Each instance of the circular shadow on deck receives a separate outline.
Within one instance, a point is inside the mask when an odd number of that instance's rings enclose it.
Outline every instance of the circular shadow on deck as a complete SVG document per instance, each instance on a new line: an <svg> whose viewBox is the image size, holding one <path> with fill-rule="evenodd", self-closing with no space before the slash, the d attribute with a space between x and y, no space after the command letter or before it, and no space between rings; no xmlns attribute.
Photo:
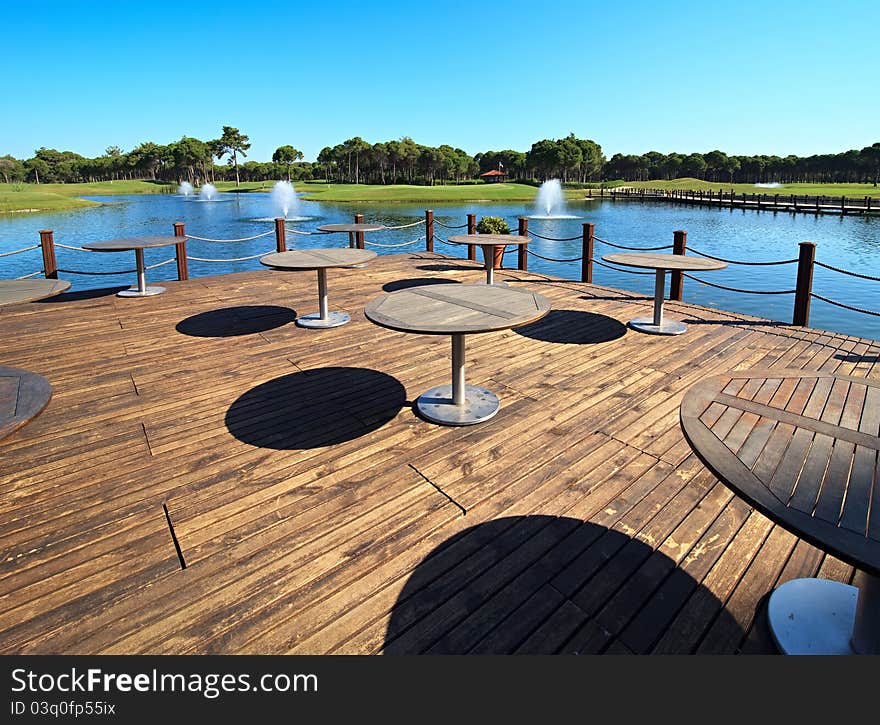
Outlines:
<svg viewBox="0 0 880 725"><path fill-rule="evenodd" d="M82 290L67 291L59 295L34 301L39 304L48 304L67 303L81 301L86 301L106 297L112 297L122 290L129 289L128 285L103 288Z"/></svg>
<svg viewBox="0 0 880 725"><path fill-rule="evenodd" d="M581 311L564 309L554 309L542 319L534 323L513 329L515 333L534 339L548 342L582 344L595 344L613 341L627 334L627 327L617 320L605 315Z"/></svg>
<svg viewBox="0 0 880 725"><path fill-rule="evenodd" d="M254 446L278 450L300 450L328 446L355 439L379 428L394 418L406 402L405 387L396 379L379 371L363 368L325 367L290 374L270 380L245 392L226 410L225 423L230 433L241 441Z"/></svg>
<svg viewBox="0 0 880 725"><path fill-rule="evenodd" d="M176 326L177 331L188 336L203 337L229 337L260 333L275 329L294 321L296 317L295 311L289 308L271 305L264 306L240 306L207 311L181 320Z"/></svg>
<svg viewBox="0 0 880 725"><path fill-rule="evenodd" d="M440 263L421 265L416 266L415 268L424 271L435 271L439 272L448 271L464 271L483 270L483 265L479 262L462 259L460 264L446 264Z"/></svg>
<svg viewBox="0 0 880 725"><path fill-rule="evenodd" d="M411 278L407 279L397 280L382 285L382 289L387 292L392 292L403 289L407 289L412 287L439 284L460 284L458 280L453 280L441 278Z"/></svg>
<svg viewBox="0 0 880 725"><path fill-rule="evenodd" d="M734 652L743 638L742 629L723 608L717 598L663 554L621 532L578 519L536 515L493 520L468 528L439 545L417 566L397 599L386 631L385 654L459 654L646 653L650 652L683 653L695 651L702 643L717 652Z"/></svg>

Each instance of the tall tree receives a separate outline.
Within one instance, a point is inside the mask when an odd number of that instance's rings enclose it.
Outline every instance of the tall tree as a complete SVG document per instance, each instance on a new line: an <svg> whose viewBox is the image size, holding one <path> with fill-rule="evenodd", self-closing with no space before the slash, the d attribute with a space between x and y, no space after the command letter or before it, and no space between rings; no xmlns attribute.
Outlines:
<svg viewBox="0 0 880 725"><path fill-rule="evenodd" d="M246 151L250 148L249 137L241 133L237 128L229 126L223 126L221 136L217 141L217 149L221 152L217 155L219 159L226 154L230 155L235 170L236 180L236 186L240 185L239 169L237 158L240 153L243 157L247 157Z"/></svg>
<svg viewBox="0 0 880 725"><path fill-rule="evenodd" d="M277 148L272 157L273 162L285 165L287 170L287 181L291 181L291 166L295 161L303 159L303 152L289 145L285 145Z"/></svg>

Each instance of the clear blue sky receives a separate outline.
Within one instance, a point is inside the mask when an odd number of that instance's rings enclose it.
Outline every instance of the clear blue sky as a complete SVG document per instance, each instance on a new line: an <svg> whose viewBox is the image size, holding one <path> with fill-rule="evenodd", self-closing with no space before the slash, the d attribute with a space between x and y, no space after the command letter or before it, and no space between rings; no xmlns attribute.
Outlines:
<svg viewBox="0 0 880 725"><path fill-rule="evenodd" d="M312 160L322 147L359 135L371 142L409 136L426 145L448 143L472 153L488 149L528 149L533 141L574 133L601 143L605 154L721 150L737 154L768 153L804 155L860 148L880 140L880 65L877 52L880 0L821 2L810 0L665 2L470 0L230 2L226 0L81 2L21 1L2 3L4 73L0 101L0 152L28 158L39 145L98 156L110 144L129 150L145 139L167 144L185 134L205 139L218 137L222 124L238 126L252 140L251 159L266 161L277 146L290 143Z"/></svg>

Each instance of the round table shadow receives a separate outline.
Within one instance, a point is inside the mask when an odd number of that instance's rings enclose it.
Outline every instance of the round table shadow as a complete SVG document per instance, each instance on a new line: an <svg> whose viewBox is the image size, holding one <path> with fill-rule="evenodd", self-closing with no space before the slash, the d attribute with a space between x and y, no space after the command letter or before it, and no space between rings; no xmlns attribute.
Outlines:
<svg viewBox="0 0 880 725"><path fill-rule="evenodd" d="M129 289L128 285L124 286L119 286L73 291L69 290L61 294L35 301L40 304L48 304L67 303L81 301L85 301L107 297L112 297L122 290Z"/></svg>
<svg viewBox="0 0 880 725"><path fill-rule="evenodd" d="M397 280L387 283L382 286L383 290L390 293L399 290L419 286L441 284L460 284L458 280L454 280L439 278L410 278L406 279Z"/></svg>
<svg viewBox="0 0 880 725"><path fill-rule="evenodd" d="M462 259L460 264L451 264L437 263L421 265L416 266L415 268L424 271L471 271L477 269L483 269L482 265L476 266L478 262Z"/></svg>
<svg viewBox="0 0 880 725"><path fill-rule="evenodd" d="M225 423L230 433L238 439L253 446L278 450L300 450L328 446L355 439L381 427L396 416L406 402L405 388L398 380L382 372L365 368L326 367L290 374L270 380L245 392L226 410Z"/></svg>
<svg viewBox="0 0 880 725"><path fill-rule="evenodd" d="M513 329L515 333L534 339L549 342L583 344L595 344L613 341L622 337L628 332L626 326L614 318L604 315L582 311L563 309L553 309L544 318L534 323Z"/></svg>
<svg viewBox="0 0 880 725"><path fill-rule="evenodd" d="M286 307L270 305L240 306L207 311L186 318L177 323L176 330L185 335L199 337L229 337L260 333L275 329L294 321L296 317L295 311Z"/></svg>
<svg viewBox="0 0 880 725"><path fill-rule="evenodd" d="M605 527L575 518L535 515L496 519L470 527L442 543L417 565L398 597L389 619L383 651L387 654L550 654L554 653L587 654L618 651L683 653L695 651L709 627L718 650L734 652L743 638L742 629L714 596L667 557L643 542Z"/></svg>

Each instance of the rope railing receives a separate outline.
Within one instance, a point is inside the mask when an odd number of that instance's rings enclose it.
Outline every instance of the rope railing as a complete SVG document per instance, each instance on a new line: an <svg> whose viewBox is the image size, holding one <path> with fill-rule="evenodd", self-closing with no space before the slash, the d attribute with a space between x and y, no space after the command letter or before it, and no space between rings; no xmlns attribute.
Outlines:
<svg viewBox="0 0 880 725"><path fill-rule="evenodd" d="M194 240L215 243L237 243L250 241L275 234L274 229L263 233L248 237L237 239L216 239L199 237L188 234L184 237L189 240Z"/></svg>
<svg viewBox="0 0 880 725"><path fill-rule="evenodd" d="M555 258L542 255L532 250L527 247L526 250L529 255L548 261L561 263L581 261L584 258L581 256L567 259Z"/></svg>
<svg viewBox="0 0 880 725"><path fill-rule="evenodd" d="M38 271L25 275L15 278L18 280L23 280L38 276L44 274L44 270L38 270Z"/></svg>
<svg viewBox="0 0 880 725"><path fill-rule="evenodd" d="M441 222L435 218L433 221L435 224L448 229L458 229L465 228L469 225L467 223L460 225L448 225Z"/></svg>
<svg viewBox="0 0 880 725"><path fill-rule="evenodd" d="M407 242L396 244L383 244L369 241L365 240L364 243L368 246L383 248L395 248L407 246L414 244L420 241L425 240L426 236L422 234L422 236Z"/></svg>
<svg viewBox="0 0 880 725"><path fill-rule="evenodd" d="M591 262L600 266L619 272L630 274L655 276L655 272L646 272L627 269L615 266L596 259L592 259Z"/></svg>
<svg viewBox="0 0 880 725"><path fill-rule="evenodd" d="M307 236L314 235L325 235L331 232L315 231L304 231L285 227L285 232L298 235L303 235Z"/></svg>
<svg viewBox="0 0 880 725"><path fill-rule="evenodd" d="M176 261L176 257L173 257L161 262L150 265L145 266L145 270L150 270L161 267Z"/></svg>
<svg viewBox="0 0 880 725"><path fill-rule="evenodd" d="M595 236L593 236L594 241L602 243L615 248L640 251L656 251L668 249L672 249L674 245L667 245L651 247L640 247L616 244Z"/></svg>
<svg viewBox="0 0 880 725"><path fill-rule="evenodd" d="M682 272L683 276L711 287L739 293L759 295L769 295L794 294L796 290L758 290L753 290L730 287L710 282L695 276Z"/></svg>
<svg viewBox="0 0 880 725"><path fill-rule="evenodd" d="M880 317L880 312L869 310L846 304L830 299L818 294L810 292L810 296L832 305L851 311L864 314Z"/></svg>
<svg viewBox="0 0 880 725"><path fill-rule="evenodd" d="M96 250L86 249L82 247L68 245L58 242L54 242L54 246L57 247L74 251L89 252L93 252Z"/></svg>
<svg viewBox="0 0 880 725"><path fill-rule="evenodd" d="M424 219L420 219L412 223L403 225L391 226L383 225L383 228L389 230L396 230L410 228L425 223Z"/></svg>
<svg viewBox="0 0 880 725"><path fill-rule="evenodd" d="M872 281L880 281L880 277L861 274L823 263L819 261L814 261L815 265L828 269L832 271L851 276Z"/></svg>
<svg viewBox="0 0 880 725"><path fill-rule="evenodd" d="M16 250L7 252L0 253L0 257L5 257L10 256L37 249L41 246L37 244L31 246Z"/></svg>
<svg viewBox="0 0 880 725"><path fill-rule="evenodd" d="M57 271L67 274L71 274L91 276L91 275L104 276L114 275L131 274L137 272L137 269L102 271L85 271L63 268L58 267Z"/></svg>
<svg viewBox="0 0 880 725"><path fill-rule="evenodd" d="M209 263L217 263L234 262L247 261L263 257L274 252L276 250L269 250L259 254L238 258L222 258L218 259L214 258L207 258L195 257L187 255L186 259L189 261L195 261Z"/></svg>
<svg viewBox="0 0 880 725"><path fill-rule="evenodd" d="M545 236L537 233L530 229L528 233L528 236L550 241L562 242L580 240L582 239L582 235L575 236L566 238L560 238Z"/></svg>
<svg viewBox="0 0 880 725"><path fill-rule="evenodd" d="M768 266L792 264L798 262L797 258L785 260L771 261L763 261L751 262L739 260L734 260L716 256L700 251L691 247L688 251L703 257L711 259L729 264L751 266Z"/></svg>

